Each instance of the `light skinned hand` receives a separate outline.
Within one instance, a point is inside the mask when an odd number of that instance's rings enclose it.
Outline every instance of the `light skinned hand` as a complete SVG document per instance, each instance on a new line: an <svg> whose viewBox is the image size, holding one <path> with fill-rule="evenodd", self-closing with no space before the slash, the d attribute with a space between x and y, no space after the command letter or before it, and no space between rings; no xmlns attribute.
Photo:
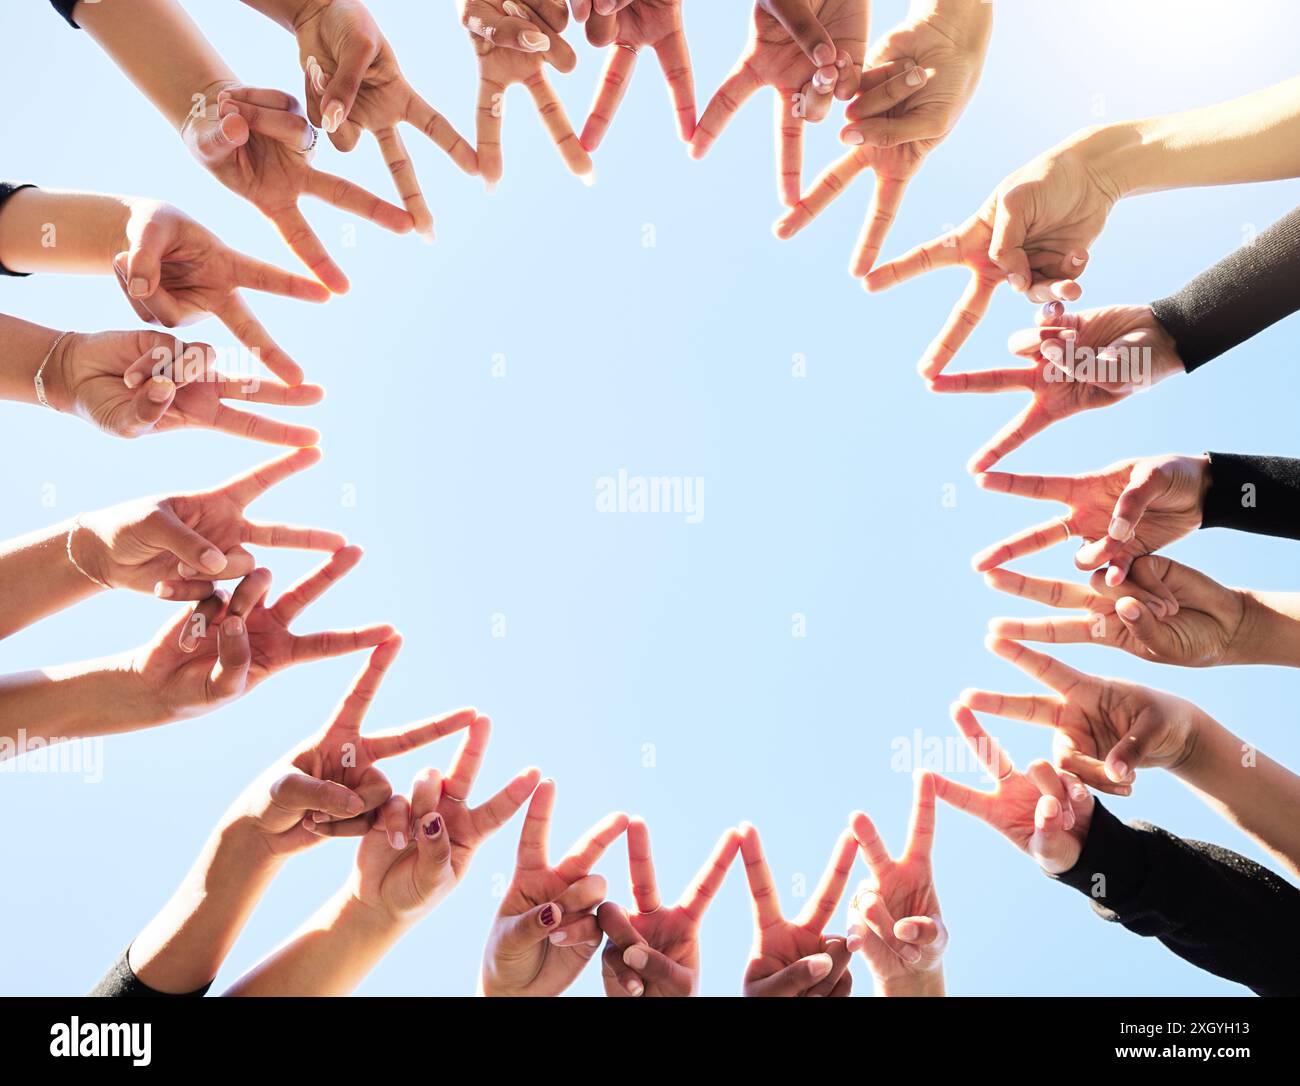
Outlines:
<svg viewBox="0 0 1300 1086"><path fill-rule="evenodd" d="M331 531L249 520L245 509L272 488L321 461L320 449L310 448L294 452L242 474L211 490L140 500L82 515L72 537L72 553L79 566L105 586L153 593L164 599L199 601L212 596L215 581L242 578L252 573L256 564L246 545L338 552L347 544L343 536Z"/></svg>
<svg viewBox="0 0 1300 1086"><path fill-rule="evenodd" d="M1027 576L1005 569L992 569L984 576L990 586L1016 596L1080 614L1027 619L997 618L990 621L990 633L1001 639L1058 643L1092 643L1112 646L1145 660L1188 667L1205 667L1237 662L1234 646L1242 634L1250 608L1246 592L1225 587L1196 570L1159 555L1137 558L1123 586L1108 586L1103 571L1095 571L1088 585Z"/></svg>
<svg viewBox="0 0 1300 1086"><path fill-rule="evenodd" d="M366 834L379 820L381 830L393 831L378 816L394 793L378 762L401 755L476 724L480 718L471 708L370 735L361 734L362 722L401 646L400 636L393 636L377 645L324 728L302 742L258 777L235 805L237 820L253 829L273 855L287 855L309 847L325 836L356 836Z"/></svg>
<svg viewBox="0 0 1300 1086"><path fill-rule="evenodd" d="M317 281L293 274L229 248L212 233L178 209L156 200L132 200L124 238L126 247L112 258L118 281L135 314L147 323L172 328L188 324L210 315L217 317L275 376L289 385L300 385L305 377L300 366L277 345L243 300L240 287L318 303L328 300L330 293Z"/></svg>
<svg viewBox="0 0 1300 1086"><path fill-rule="evenodd" d="M861 280L871 271L902 203L906 188L931 152L950 134L972 97L981 74L991 28L991 7L971 4L970 20L953 20L931 9L921 16L910 15L869 49L855 98L849 104L840 140L854 149L830 166L774 226L776 237L787 240L806 227L868 168L875 174L872 199L850 263L850 274Z"/></svg>
<svg viewBox="0 0 1300 1086"><path fill-rule="evenodd" d="M294 23L305 80L305 97L309 119L328 134L336 149L347 152L355 147L363 130L374 134L399 195L419 235L431 242L434 237L434 221L398 128L404 122L421 131L466 173L474 176L478 169L476 152L438 111L413 89L401 71L393 51L366 7L358 0L314 0L306 6Z"/></svg>
<svg viewBox="0 0 1300 1086"><path fill-rule="evenodd" d="M1149 767L1177 768L1191 753L1191 742L1200 710L1176 696L1122 680L1089 675L1018 642L990 637L988 648L1054 690L1056 695L1013 695L972 688L961 693L960 704L970 709L1052 728L1054 761L1095 789L1118 795L1130 795L1137 769Z"/></svg>
<svg viewBox="0 0 1300 1086"><path fill-rule="evenodd" d="M306 194L400 234L415 226L409 213L350 181L312 168L310 148L313 136L310 124L298 101L282 91L225 83L210 89L210 95L197 103L183 129L183 138L194 156L225 186L248 200L273 222L284 240L323 285L335 293L346 292L349 282L299 209L298 199Z"/></svg>
<svg viewBox="0 0 1300 1086"><path fill-rule="evenodd" d="M212 430L255 441L299 447L315 445L321 436L314 428L286 423L227 405L227 401L298 407L317 404L324 398L324 388L309 384L288 384L256 376L223 373L216 368L217 354L209 344L185 342L168 333L135 330L66 334L54 348L43 375L48 402L55 409L81 418L108 434L129 439L187 428Z"/></svg>
<svg viewBox="0 0 1300 1086"><path fill-rule="evenodd" d="M1119 193L1098 175L1069 141L1044 153L1000 182L981 209L959 226L870 271L863 283L869 291L880 291L938 268L965 266L971 274L967 286L940 332L923 354L917 370L929 380L942 372L983 318L997 286L1004 281L1034 302L1075 301L1082 291L1076 280L1086 268L1090 246L1100 234Z"/></svg>
<svg viewBox="0 0 1300 1086"><path fill-rule="evenodd" d="M407 924L429 913L462 880L478 847L515 815L537 786L540 774L534 767L521 772L497 793L478 807L468 807L468 797L481 764L491 732L488 718L475 716L446 777L435 769L427 769L417 776L410 796L392 796L384 803L371 829L361 841L349 887L354 898L393 920Z"/></svg>
<svg viewBox="0 0 1300 1086"><path fill-rule="evenodd" d="M700 977L699 931L705 912L717 894L740 847L740 833L732 827L725 831L688 887L674 904L665 906L660 896L651 850L649 830L643 818L629 820L626 836L634 910L628 911L609 900L597 910L597 921L607 940L602 956L602 976L607 997L683 997L697 994Z"/></svg>
<svg viewBox="0 0 1300 1086"><path fill-rule="evenodd" d="M989 491L1060 502L1070 506L1069 514L1028 528L978 553L972 560L976 572L984 572L1077 536L1085 541L1075 554L1075 566L1085 571L1109 564L1105 583L1113 587L1124 583L1134 560L1186 536L1200 526L1205 497L1210 483L1208 458L1168 454L1117 462L1101 470L1076 476L1022 475L991 471L975 476L978 484Z"/></svg>
<svg viewBox="0 0 1300 1086"><path fill-rule="evenodd" d="M569 12L564 0L458 0L463 20L478 57L480 77L477 111L477 148L480 172L490 192L503 176L502 133L506 91L513 84L523 84L533 98L537 111L569 169L589 185L595 181L591 159L575 134L560 101L544 75L544 64L548 62L564 74L576 67L576 56L561 34L568 24Z"/></svg>
<svg viewBox="0 0 1300 1086"><path fill-rule="evenodd" d="M853 978L848 971L851 955L843 938L822 934L839 907L852 867L857 844L847 829L837 841L827 868L804 909L794 921L784 917L773 877L766 861L757 829L748 823L741 825L741 854L753 903L755 928L754 941L743 979L743 994L750 997L849 996Z"/></svg>
<svg viewBox="0 0 1300 1086"><path fill-rule="evenodd" d="M1049 874L1060 874L1074 867L1086 841L1095 801L1078 777L1041 760L1031 763L1024 774L1020 773L1000 746L982 728L968 707L953 705L953 720L987 771L997 780L991 793L939 776L935 778L938 797L956 808L981 819L1029 855Z"/></svg>
<svg viewBox="0 0 1300 1086"><path fill-rule="evenodd" d="M255 568L229 595L221 590L191 608L184 609L147 644L133 653L127 669L139 681L143 721L169 721L201 715L241 697L270 676L291 666L372 648L393 637L396 631L387 623L299 635L289 629L301 612L360 562L361 548L344 547L269 605L266 601L271 583L270 571Z"/></svg>
<svg viewBox="0 0 1300 1086"><path fill-rule="evenodd" d="M939 971L948 940L934 884L931 860L935 821L935 779L929 772L916 773L913 808L906 846L898 859L891 857L873 822L863 811L855 812L849 821L852 833L872 875L861 883L850 901L847 947L852 953L860 950L878 984L886 987L900 980Z"/></svg>
<svg viewBox="0 0 1300 1086"><path fill-rule="evenodd" d="M866 47L868 0L759 0L754 9L749 39L735 68L715 93L698 122L691 144L691 155L698 159L705 155L740 108L764 85L775 91L779 199L788 207L799 201L802 183L804 121L819 122L827 116L834 100L848 100L858 89Z"/></svg>
<svg viewBox="0 0 1300 1086"><path fill-rule="evenodd" d="M546 778L533 792L519 841L515 871L488 936L481 977L481 991L487 996L555 996L569 987L601 946L601 931L594 912L606 896L606 879L590 872L605 851L627 829L628 817L621 813L612 813L593 826L555 866L549 862L547 846L556 791L555 782Z"/></svg>
<svg viewBox="0 0 1300 1086"><path fill-rule="evenodd" d="M607 49L607 61L580 142L588 152L594 153L603 139L624 96L635 69L639 50L647 46L655 51L667 83L680 137L689 144L696 128L696 104L694 80L687 40L683 29L682 0L604 0L594 9L590 0L574 0L574 18L585 23L588 40L594 47ZM599 7L610 9L601 14Z"/></svg>

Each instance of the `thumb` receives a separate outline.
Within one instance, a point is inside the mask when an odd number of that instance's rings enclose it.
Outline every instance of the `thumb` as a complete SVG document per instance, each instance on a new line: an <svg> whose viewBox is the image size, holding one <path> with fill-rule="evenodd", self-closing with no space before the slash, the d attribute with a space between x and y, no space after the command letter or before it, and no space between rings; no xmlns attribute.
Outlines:
<svg viewBox="0 0 1300 1086"><path fill-rule="evenodd" d="M1116 783L1131 782L1134 772L1146 763L1152 749L1156 746L1164 731L1166 723L1163 713L1156 711L1141 713L1125 735L1118 741L1106 756L1104 767L1107 778Z"/></svg>
<svg viewBox="0 0 1300 1086"><path fill-rule="evenodd" d="M148 221L130 241L125 256L125 273L128 293L131 298L144 298L153 294L158 288L161 277L161 265L172 240L170 233L162 224Z"/></svg>
<svg viewBox="0 0 1300 1086"><path fill-rule="evenodd" d="M203 117L195 120L187 129L186 141L194 155L206 166L211 168L221 164L239 148L248 142L250 132L246 121L235 112L218 119Z"/></svg>
<svg viewBox="0 0 1300 1086"><path fill-rule="evenodd" d="M1032 275L1028 259L1023 249L1026 233L1026 222L1020 190L1014 188L997 199L988 256L1007 276L1007 281L1016 292L1024 293L1031 285Z"/></svg>
<svg viewBox="0 0 1300 1086"><path fill-rule="evenodd" d="M1079 842L1064 829L1064 815L1062 805L1055 796L1046 794L1039 797L1034 814L1034 831L1027 845L1027 851L1048 874L1059 874L1069 870L1077 862L1081 849Z"/></svg>
<svg viewBox="0 0 1300 1086"><path fill-rule="evenodd" d="M1125 542L1133 536L1141 519L1153 501L1162 495L1168 486L1167 480L1159 470L1148 463L1139 465L1134 469L1126 486L1116 501L1107 533L1109 537L1117 542Z"/></svg>
<svg viewBox="0 0 1300 1086"><path fill-rule="evenodd" d="M331 134L337 130L347 118L354 104L367 70L378 52L378 44L363 37L351 36L343 45L338 57L338 65L333 75L329 77L321 94L321 107L322 129Z"/></svg>
<svg viewBox="0 0 1300 1086"><path fill-rule="evenodd" d="M141 541L160 550L168 551L180 561L194 569L207 574L220 574L226 569L228 562L221 550L185 523L164 503L142 522L140 535ZM161 381L169 385L165 378L156 378L145 385L146 390Z"/></svg>
<svg viewBox="0 0 1300 1086"><path fill-rule="evenodd" d="M799 996L825 978L833 967L832 957L826 953L818 953L803 958L772 975L752 983L749 987L749 995L761 997L790 997Z"/></svg>
<svg viewBox="0 0 1300 1086"><path fill-rule="evenodd" d="M837 50L830 36L812 12L806 0L760 0L760 4L782 25L811 62L819 67L825 67L835 64L837 57Z"/></svg>
<svg viewBox="0 0 1300 1086"><path fill-rule="evenodd" d="M622 962L645 980L659 983L668 986L684 995L694 990L695 976L693 972L664 954L644 944L638 943L625 949L622 954Z"/></svg>
<svg viewBox="0 0 1300 1086"><path fill-rule="evenodd" d="M1116 614L1130 634L1145 648L1155 656L1168 657L1174 654L1171 650L1176 648L1172 631L1163 623L1157 620L1151 609L1132 596L1125 596L1116 601L1115 608Z"/></svg>
<svg viewBox="0 0 1300 1086"><path fill-rule="evenodd" d="M563 908L556 902L548 902L516 916L503 919L501 936L499 942L500 948L508 952L521 953L547 939L550 933L560 925L563 915Z"/></svg>
<svg viewBox="0 0 1300 1086"><path fill-rule="evenodd" d="M144 383L133 393L130 403L128 436L133 436L150 431L164 415L174 400L177 391L174 383L165 377L157 376Z"/></svg>
<svg viewBox="0 0 1300 1086"><path fill-rule="evenodd" d="M443 816L436 810L427 814L420 820L416 834L417 860L415 875L416 887L426 900L433 897L438 890L454 881L454 875L451 865L450 839Z"/></svg>
<svg viewBox="0 0 1300 1086"><path fill-rule="evenodd" d="M244 620L236 615L230 615L219 625L217 640L218 659L208 680L208 700L214 703L226 701L239 696L245 691L251 660L251 649Z"/></svg>

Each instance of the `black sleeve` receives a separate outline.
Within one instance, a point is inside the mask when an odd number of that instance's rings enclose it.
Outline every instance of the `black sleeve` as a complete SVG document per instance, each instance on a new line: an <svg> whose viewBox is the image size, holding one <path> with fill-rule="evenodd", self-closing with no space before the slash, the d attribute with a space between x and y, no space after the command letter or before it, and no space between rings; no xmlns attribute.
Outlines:
<svg viewBox="0 0 1300 1086"><path fill-rule="evenodd" d="M23 189L36 187L27 183L0 182L0 211L3 211L4 205L13 194ZM0 275L17 276L30 274L14 272L0 264Z"/></svg>
<svg viewBox="0 0 1300 1086"><path fill-rule="evenodd" d="M187 993L165 993L154 989L145 984L136 976L129 963L129 948L123 952L89 994L93 997L120 998L146 998L150 997L173 998L190 998L205 996L211 985L211 981L198 990Z"/></svg>
<svg viewBox="0 0 1300 1086"><path fill-rule="evenodd" d="M1106 920L1117 922L1138 935L1158 938L1174 954L1209 972L1247 986L1259 995L1300 995L1300 890L1251 860L1217 845L1182 839L1147 823L1124 824L1097 802L1085 846L1074 868L1056 878L1092 898L1094 909Z"/></svg>
<svg viewBox="0 0 1300 1086"><path fill-rule="evenodd" d="M77 4L78 0L50 0L51 4L60 15L74 28L80 29L73 17L73 12Z"/></svg>
<svg viewBox="0 0 1300 1086"><path fill-rule="evenodd" d="M1210 453L1210 485L1205 497L1201 528L1221 527L1300 540L1300 459L1221 453Z"/></svg>
<svg viewBox="0 0 1300 1086"><path fill-rule="evenodd" d="M1299 309L1300 305L1300 207L1187 284L1179 292L1151 304L1153 313L1177 343L1178 353L1189 373Z"/></svg>

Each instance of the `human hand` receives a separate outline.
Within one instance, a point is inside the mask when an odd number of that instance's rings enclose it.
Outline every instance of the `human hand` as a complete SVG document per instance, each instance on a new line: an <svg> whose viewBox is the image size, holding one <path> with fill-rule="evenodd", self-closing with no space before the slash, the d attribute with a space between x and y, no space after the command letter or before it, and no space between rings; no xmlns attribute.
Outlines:
<svg viewBox="0 0 1300 1086"><path fill-rule="evenodd" d="M320 403L325 389L309 384L289 385L263 378L225 374L215 369L216 353L207 343L186 343L169 334L138 330L67 334L55 345L42 377L49 404L58 411L80 417L110 435L129 438L187 428L208 429L271 444L305 446L317 444L320 435L312 428L289 424L228 406L225 400L299 407Z"/></svg>
<svg viewBox="0 0 1300 1086"><path fill-rule="evenodd" d="M873 876L861 883L851 900L846 944L851 953L861 950L875 980L878 994L889 995L925 988L924 994L942 994L941 960L948 941L934 885L931 858L935 818L935 783L933 775L919 771L915 777L915 795L906 848L897 860L892 858L868 815L858 811L850 818L852 832Z"/></svg>
<svg viewBox="0 0 1300 1086"><path fill-rule="evenodd" d="M927 379L940 374L984 316L996 288L1003 280L1035 302L1076 300L1082 291L1076 280L1086 268L1090 246L1100 233L1120 192L1096 170L1076 141L1068 141L1045 152L1001 181L982 208L958 227L870 271L864 282L868 290L877 292L934 269L962 265L970 269L970 281L942 329L925 352L917 369Z"/></svg>
<svg viewBox="0 0 1300 1086"><path fill-rule="evenodd" d="M979 485L991 491L1062 502L1070 507L1070 514L1024 530L978 553L972 561L976 572L984 572L1078 535L1085 541L1074 556L1077 568L1088 571L1109 563L1104 583L1113 587L1124 583L1134 560L1178 540L1199 527L1210 481L1208 456L1191 457L1166 455L1119 461L1102 470L1077 476L1045 476L990 472L975 476Z"/></svg>
<svg viewBox="0 0 1300 1086"><path fill-rule="evenodd" d="M1171 374L1186 372L1173 341L1148 306L1113 306L1067 314L1060 302L1050 302L1038 313L1038 327L1013 334L1008 347L1030 365L956 374L938 374L929 381L930 390L942 393L1030 391L1031 402L971 458L967 470L981 473L1054 422L1085 410L1111 406L1134 392L1147 390Z"/></svg>
<svg viewBox="0 0 1300 1086"><path fill-rule="evenodd" d="M804 121L819 122L828 114L833 98L846 101L858 88L866 45L868 14L867 0L757 0L749 40L735 69L714 95L696 127L691 143L691 156L702 158L746 101L764 85L776 91L776 123L779 149L778 194L783 204L793 207L799 200L801 189Z"/></svg>
<svg viewBox="0 0 1300 1086"><path fill-rule="evenodd" d="M984 730L967 707L954 704L952 718L984 767L995 779L993 791L987 793L937 775L936 782L937 797L985 822L1030 856L1049 874L1061 874L1075 866L1088 834L1094 803L1093 797L1075 775L1041 760L1031 763L1024 774L1016 771L1010 758Z"/></svg>
<svg viewBox="0 0 1300 1086"><path fill-rule="evenodd" d="M426 769L416 779L410 797L391 796L359 847L349 890L358 901L397 923L410 923L431 911L462 880L473 856L482 843L514 816L536 787L541 773L532 768L522 771L498 793L477 807L470 808L466 802L482 761L491 729L487 717L475 717L445 779L436 769Z"/></svg>
<svg viewBox="0 0 1300 1086"><path fill-rule="evenodd" d="M573 0L574 18L585 23L589 42L599 48L607 48L607 63L580 141L587 152L594 153L602 140L625 93L634 71L639 48L650 47L656 51L676 113L679 134L684 141L690 142L696 126L695 88L688 45L683 29L682 0L602 0L602 5L611 9L604 15L592 7L592 0Z"/></svg>
<svg viewBox="0 0 1300 1086"><path fill-rule="evenodd" d="M271 675L291 666L371 648L393 637L396 631L388 623L297 636L288 629L298 615L361 560L360 547L344 547L268 606L265 601L270 588L270 572L256 568L229 594L218 592L180 614L160 630L153 640L130 655L124 669L136 680L141 708L140 726L202 715L242 696Z"/></svg>
<svg viewBox="0 0 1300 1086"><path fill-rule="evenodd" d="M1137 769L1156 766L1176 770L1191 753L1202 713L1196 706L1178 697L1119 679L1098 677L1082 673L1051 657L1013 641L991 638L987 647L1056 691L1057 695L1007 695L974 688L963 691L959 702L969 709L992 713L1006 718L1044 725L1054 729L1053 750L1056 764L1098 790L1120 795L1130 795Z"/></svg>
<svg viewBox="0 0 1300 1086"><path fill-rule="evenodd" d="M311 0L293 22L305 78L306 113L313 124L323 128L337 149L347 152L355 147L363 130L373 133L417 234L432 242L435 225L397 126L405 122L422 131L465 172L474 176L478 171L477 154L448 121L411 87L400 69L392 49L365 6L357 0Z"/></svg>
<svg viewBox="0 0 1300 1086"><path fill-rule="evenodd" d="M291 453L207 491L142 499L81 516L73 530L69 546L79 568L105 587L154 593L164 599L199 601L212 596L215 580L241 578L253 573L255 561L245 544L337 552L347 543L341 535L326 530L252 521L245 516L247 507L276 485L319 462L320 449L310 448Z"/></svg>
<svg viewBox="0 0 1300 1086"><path fill-rule="evenodd" d="M181 132L192 154L226 187L248 200L272 221L289 247L331 292L346 292L350 283L298 208L299 197L309 195L400 234L410 230L414 225L411 215L348 180L317 170L310 165L315 135L298 101L282 91L222 83L197 102Z"/></svg>
<svg viewBox="0 0 1300 1086"><path fill-rule="evenodd" d="M490 931L482 968L481 991L487 996L554 996L568 988L600 947L601 933L594 910L605 898L606 884L604 877L590 874L591 868L628 825L627 815L615 812L600 821L553 867L547 859L547 843L556 790L554 780L543 780L534 790L520 837L515 872Z"/></svg>
<svg viewBox="0 0 1300 1086"><path fill-rule="evenodd" d="M276 344L245 303L238 288L246 288L318 303L329 299L329 291L314 280L295 275L229 248L208 230L176 208L155 200L131 199L121 250L112 256L118 282L134 312L147 323L176 328L213 314L274 374L289 385L300 385L304 377L302 369Z"/></svg>
<svg viewBox="0 0 1300 1086"><path fill-rule="evenodd" d="M490 191L495 188L503 173L501 134L506 89L517 82L527 88L544 123L569 169L590 185L593 181L593 166L589 155L579 142L559 100L545 78L543 64L548 61L560 72L571 72L576 65L576 55L561 35L568 22L568 9L563 0L458 0L464 25L468 29L478 58L480 75L477 121L477 143L480 172Z"/></svg>
<svg viewBox="0 0 1300 1086"><path fill-rule="evenodd" d="M870 272L899 209L907 187L928 156L951 132L973 95L981 73L991 29L990 5L968 5L959 18L933 9L921 17L908 17L871 48L839 139L855 148L827 169L774 227L776 237L787 240L803 229L863 172L871 168L875 177L872 200L851 261L850 274L861 279Z"/></svg>
<svg viewBox="0 0 1300 1086"><path fill-rule="evenodd" d="M1191 668L1250 661L1237 645L1245 636L1252 600L1245 591L1224 587L1198 571L1162 556L1145 556L1134 561L1124 586L1107 586L1103 572L1094 572L1089 586L1022 575L1003 568L986 572L987 584L1002 591L1062 609L1078 609L1082 615L1028 619L997 618L990 621L990 633L1001 639L1058 643L1093 643L1113 646L1143 659Z"/></svg>
<svg viewBox="0 0 1300 1086"><path fill-rule="evenodd" d="M843 938L823 936L823 930L839 906L852 866L857 843L847 830L838 839L828 867L807 905L794 921L783 918L779 898L756 827L742 823L740 849L754 906L755 934L750 960L744 974L743 995L755 997L806 996L849 996L853 978L848 971L851 955Z"/></svg>
<svg viewBox="0 0 1300 1086"><path fill-rule="evenodd" d="M392 796L392 786L377 766L381 760L400 755L482 721L471 708L373 735L360 734L363 720L401 646L401 638L394 635L377 646L326 725L261 774L233 806L227 820L251 831L273 856L282 856L306 849L324 836L364 836L377 821L376 815ZM399 848L397 834L405 834L407 828L395 818L392 826L382 821L379 828L388 832L392 848Z"/></svg>
<svg viewBox="0 0 1300 1086"><path fill-rule="evenodd" d="M700 970L699 951L699 928L705 912L720 888L739 849L741 835L733 828L725 831L708 859L677 903L665 907L660 899L650 846L649 830L644 820L633 817L626 827L631 886L635 908L631 913L609 900L598 907L597 922L608 940L602 956L602 973L607 997L692 996L698 991Z"/></svg>

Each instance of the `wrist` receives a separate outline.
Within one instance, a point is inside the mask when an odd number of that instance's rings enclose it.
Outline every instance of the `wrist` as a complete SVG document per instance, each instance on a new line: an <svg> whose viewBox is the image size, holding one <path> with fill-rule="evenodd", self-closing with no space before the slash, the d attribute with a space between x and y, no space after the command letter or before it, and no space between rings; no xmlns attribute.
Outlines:
<svg viewBox="0 0 1300 1086"><path fill-rule="evenodd" d="M1300 620L1270 602L1270 594L1241 589L1232 589L1233 593L1240 599L1242 610L1241 620L1232 636L1223 663L1228 664L1263 664L1295 667L1300 666Z"/></svg>
<svg viewBox="0 0 1300 1086"><path fill-rule="evenodd" d="M1217 722L1200 708L1189 704L1191 710L1189 726L1183 742L1181 754L1168 766L1169 771L1182 779L1189 780L1195 778L1202 763L1208 755L1206 750L1213 746L1217 733L1223 731Z"/></svg>
<svg viewBox="0 0 1300 1086"><path fill-rule="evenodd" d="M911 973L898 977L884 979L874 978L874 991L876 996L892 998L905 997L936 997L945 995L945 990L942 966L938 965L932 970L921 973Z"/></svg>
<svg viewBox="0 0 1300 1086"><path fill-rule="evenodd" d="M415 918L396 914L381 903L369 902L360 892L353 881L342 894L338 903L337 916L343 925L367 940L391 944L399 939L413 924Z"/></svg>
<svg viewBox="0 0 1300 1086"><path fill-rule="evenodd" d="M1178 352L1177 343L1150 305L1144 305L1143 309L1153 342L1149 345L1152 370L1149 384L1153 385L1170 376L1187 374L1186 366Z"/></svg>
<svg viewBox="0 0 1300 1086"><path fill-rule="evenodd" d="M984 0L913 0L908 13L909 21L929 23L956 44L966 47L984 49L992 30L992 4Z"/></svg>
<svg viewBox="0 0 1300 1086"><path fill-rule="evenodd" d="M38 363L38 370L46 400L49 406L60 413L75 414L75 346L82 336L79 332L55 332L56 337Z"/></svg>

